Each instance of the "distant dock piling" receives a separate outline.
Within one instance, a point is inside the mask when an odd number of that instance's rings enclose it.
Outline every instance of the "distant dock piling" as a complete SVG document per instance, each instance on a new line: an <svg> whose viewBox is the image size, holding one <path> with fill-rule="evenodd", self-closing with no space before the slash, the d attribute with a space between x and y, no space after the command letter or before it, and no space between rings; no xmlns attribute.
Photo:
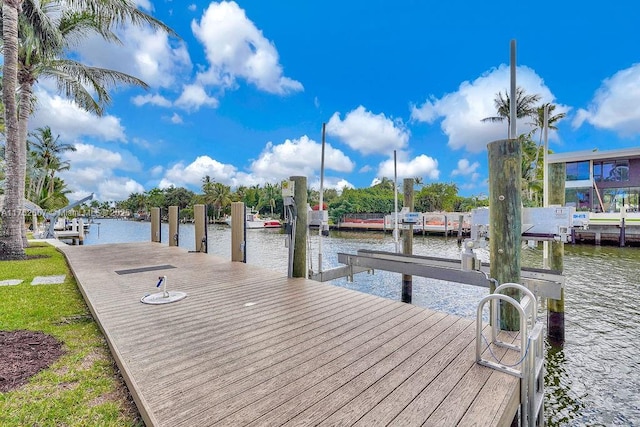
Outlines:
<svg viewBox="0 0 640 427"><path fill-rule="evenodd" d="M243 202L231 202L231 260L235 262L246 262L246 250L245 227L245 221L246 217L245 212L245 206Z"/></svg>
<svg viewBox="0 0 640 427"><path fill-rule="evenodd" d="M179 246L179 210L178 206L169 206L168 210L169 228L169 246Z"/></svg>
<svg viewBox="0 0 640 427"><path fill-rule="evenodd" d="M161 242L161 209L158 207L153 207L150 212L151 216L151 241L157 243Z"/></svg>
<svg viewBox="0 0 640 427"><path fill-rule="evenodd" d="M208 240L206 222L206 206L202 204L196 204L193 206L194 214L195 236L195 252L201 252L208 253Z"/></svg>

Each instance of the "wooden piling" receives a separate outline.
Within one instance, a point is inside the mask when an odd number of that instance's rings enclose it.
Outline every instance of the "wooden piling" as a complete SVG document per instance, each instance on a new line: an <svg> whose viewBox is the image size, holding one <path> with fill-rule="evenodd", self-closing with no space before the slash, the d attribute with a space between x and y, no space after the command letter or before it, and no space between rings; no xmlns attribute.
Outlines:
<svg viewBox="0 0 640 427"><path fill-rule="evenodd" d="M561 289L561 295L559 300L548 299L548 337L552 344L563 345L565 337L564 289ZM564 206L565 202L565 177L566 175L564 163L555 163L549 165L549 205L557 205ZM564 265L564 243L552 241L550 247L549 265L552 270L563 271Z"/></svg>
<svg viewBox="0 0 640 427"><path fill-rule="evenodd" d="M232 228L231 233L231 260L235 262L246 262L245 251L246 247L245 234L245 206L243 202L231 202L231 224Z"/></svg>
<svg viewBox="0 0 640 427"><path fill-rule="evenodd" d="M82 218L78 218L80 219L77 219L77 223L78 241L78 245L83 245L84 243L84 224Z"/></svg>
<svg viewBox="0 0 640 427"><path fill-rule="evenodd" d="M195 252L201 252L208 253L208 247L206 221L206 206L202 204L195 204L193 207L194 214L195 236Z"/></svg>
<svg viewBox="0 0 640 427"><path fill-rule="evenodd" d="M521 172L522 166L521 162L522 152L520 141L516 139L494 141L488 144L490 209L489 243L490 253L490 276L501 284L510 282L515 283L520 283L521 257L521 236L522 232L521 215ZM508 304L501 304L500 315L500 327L504 330L519 330L519 316L516 310ZM505 294L519 300L519 292L510 291ZM491 293L495 288L495 284L491 285Z"/></svg>
<svg viewBox="0 0 640 427"><path fill-rule="evenodd" d="M307 218L307 178L303 176L293 176L289 179L295 183L294 196L297 214L293 266L292 271L292 277L301 277L305 278L308 276L307 267L307 255L306 251L307 245L308 223Z"/></svg>
<svg viewBox="0 0 640 427"><path fill-rule="evenodd" d="M169 230L168 242L169 246L179 246L179 206L169 206L168 210Z"/></svg>
<svg viewBox="0 0 640 427"><path fill-rule="evenodd" d="M404 207L408 207L410 212L413 212L414 206L414 178L405 178L403 181ZM405 225L407 228L403 227L403 231L402 235L403 239L403 254L408 255L412 255L413 243L413 224L410 223ZM402 274L402 288L401 301L407 303L412 303L412 275Z"/></svg>
<svg viewBox="0 0 640 427"><path fill-rule="evenodd" d="M161 209L158 207L152 207L151 210L151 241L157 243L161 242Z"/></svg>

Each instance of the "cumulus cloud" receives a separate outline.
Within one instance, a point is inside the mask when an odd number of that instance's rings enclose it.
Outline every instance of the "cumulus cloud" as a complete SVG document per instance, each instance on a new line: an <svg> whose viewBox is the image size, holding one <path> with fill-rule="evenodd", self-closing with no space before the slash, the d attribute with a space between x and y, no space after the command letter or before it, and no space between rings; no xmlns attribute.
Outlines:
<svg viewBox="0 0 640 427"><path fill-rule="evenodd" d="M76 152L65 152L64 158L70 161L72 166L70 170L61 172L60 177L64 180L71 192L68 198L72 200L78 200L91 193L95 193L95 199L104 201L111 200L125 200L132 192L144 192L143 186L132 178L116 176L116 171L120 170L126 173L139 172L143 169L139 160L126 150L117 152L83 143L75 143Z"/></svg>
<svg viewBox="0 0 640 427"><path fill-rule="evenodd" d="M208 175L215 181L229 184L237 172L236 166L228 164L224 164L208 156L204 155L197 157L192 163L185 165L182 161L167 169L163 178L160 182L159 188L167 188L171 186L180 187L185 186L193 186L200 187L203 177Z"/></svg>
<svg viewBox="0 0 640 427"><path fill-rule="evenodd" d="M305 135L298 139L286 140L281 144L276 145L271 142L268 143L258 159L251 164L250 169L253 175L268 181L272 179L279 180L295 175L308 176L313 176L315 172L320 170L321 144L312 140ZM332 147L331 144L325 144L325 170L350 173L356 165L341 151Z"/></svg>
<svg viewBox="0 0 640 427"><path fill-rule="evenodd" d="M183 122L183 120L181 116L176 113L174 113L171 117L170 119L171 123L176 124L182 124Z"/></svg>
<svg viewBox="0 0 640 427"><path fill-rule="evenodd" d="M636 64L629 68L619 71L611 77L604 80L601 86L596 92L590 106L586 109L579 109L572 124L576 128L580 127L585 121L598 128L612 130L622 136L630 136L640 134L640 64Z"/></svg>
<svg viewBox="0 0 640 427"><path fill-rule="evenodd" d="M397 168L397 175L399 179L404 178L422 177L433 180L437 180L439 176L438 164L437 160L423 154L412 159L406 158L405 153L400 153L396 160ZM394 160L391 158L379 164L377 176L382 177L393 178L395 174L394 171Z"/></svg>
<svg viewBox="0 0 640 427"><path fill-rule="evenodd" d="M411 109L411 117L414 121L432 124L437 120L441 119L441 129L448 137L448 146L453 149L464 149L473 153L483 151L489 142L508 137L507 121L500 123L481 122L483 118L495 116L496 112L494 100L498 92L508 92L510 85L509 67L503 64L497 68L489 71L471 82L466 81L461 84L456 92L447 94L440 98L432 97L419 106L413 105ZM523 88L527 94L539 94L541 98L540 103L553 102L555 98L540 76L531 69L525 66L518 66L517 71L517 85ZM517 123L518 133L523 133L532 129L527 123L531 119L519 119ZM568 107L558 104L555 113L568 112Z"/></svg>
<svg viewBox="0 0 640 427"><path fill-rule="evenodd" d="M126 150L122 150L117 152L94 146L89 144L79 143L73 144L77 151L69 151L64 153L64 158L68 160L74 167L78 166L83 167L95 167L99 169L118 169L128 171L141 171L142 165L138 159Z"/></svg>
<svg viewBox="0 0 640 427"><path fill-rule="evenodd" d="M365 155L374 154L388 154L394 150L400 150L407 145L409 138L409 132L400 121L394 121L381 113L377 115L365 110L362 105L347 114L343 121L338 112L334 113L327 124L326 130L329 135L337 136L351 148Z"/></svg>
<svg viewBox="0 0 640 427"><path fill-rule="evenodd" d="M152 88L172 88L176 83L178 77L191 72L192 64L185 42L172 40L166 32L153 29L147 26L127 26L117 32L123 45L107 42L99 36L92 36L85 38L81 44L75 48L82 62L86 64L120 71L140 78Z"/></svg>
<svg viewBox="0 0 640 427"><path fill-rule="evenodd" d="M208 156L200 156L188 165L182 162L176 164L166 170L160 182L159 188L165 188L171 186L200 186L202 178L207 175L216 181L235 187L242 185L246 186L269 183L277 183L292 176L306 176L312 179L320 170L321 145L305 136L298 139L286 140L280 144L267 143L259 157L250 164L247 171L241 171L232 165L222 163ZM348 173L353 170L354 164L345 154L326 143L325 150L325 170ZM327 188L331 188L333 181L337 187L341 178L325 177ZM350 184L342 183L340 188Z"/></svg>
<svg viewBox="0 0 640 427"><path fill-rule="evenodd" d="M144 95L138 95L132 98L133 104L137 106L142 106L148 104L163 107L172 107L172 102L163 96L158 94L146 94Z"/></svg>
<svg viewBox="0 0 640 427"><path fill-rule="evenodd" d="M303 90L303 86L300 82L284 76L282 67L279 62L279 55L273 43L267 39L236 3L223 1L224 2L212 2L204 12L199 22L195 20L191 23L192 30L197 39L203 44L209 65L208 69L198 75L198 81L207 84L223 87L232 87L238 78L243 79L260 89L267 92L282 95Z"/></svg>
<svg viewBox="0 0 640 427"><path fill-rule="evenodd" d="M458 161L457 165L457 169L453 170L451 174L453 176L459 176L457 175L464 176L471 175L477 170L480 165L478 162L470 163L469 160L463 158Z"/></svg>
<svg viewBox="0 0 640 427"><path fill-rule="evenodd" d="M215 108L219 105L219 101L215 98L208 95L204 87L198 84L191 84L187 85L184 85L182 94L179 97L175 102L175 105L189 111L194 111L205 105Z"/></svg>
<svg viewBox="0 0 640 427"><path fill-rule="evenodd" d="M41 87L36 87L35 91L38 102L34 113L28 122L31 129L48 126L64 140L73 140L83 137L92 137L105 141L117 141L126 142L125 131L118 117L106 114L100 118L80 108L73 102L56 95L52 95Z"/></svg>

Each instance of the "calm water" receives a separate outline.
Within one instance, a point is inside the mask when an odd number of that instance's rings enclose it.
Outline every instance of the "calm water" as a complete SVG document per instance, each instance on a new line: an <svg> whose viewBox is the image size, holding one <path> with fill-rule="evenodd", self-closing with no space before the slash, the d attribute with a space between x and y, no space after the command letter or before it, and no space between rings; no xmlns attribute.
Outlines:
<svg viewBox="0 0 640 427"><path fill-rule="evenodd" d="M565 245L565 274L567 281L565 292L566 342L562 349L547 346L546 415L548 425L640 426L640 309L637 302L640 298L640 249L573 245ZM413 277L413 304L474 319L478 301L488 293L486 289ZM286 272L288 251L280 230L247 230L247 263ZM323 269L338 266L337 252L355 253L358 249L395 250L390 234L332 232L332 236L323 239ZM86 245L150 240L150 223L102 219L92 226L85 240ZM373 276L362 272L351 284L345 279L334 280L333 284L400 301L400 274L377 271ZM455 239L415 236L413 253L458 259L460 250ZM209 253L230 259L230 228L212 225L208 230ZM180 246L191 251L195 249L193 225L180 225ZM522 265L539 267L542 263L542 249L524 248ZM318 266L318 236L312 233L308 250L310 264L316 271ZM162 241L167 244L168 226L163 223ZM477 254L482 261L488 261L488 252L481 250Z"/></svg>

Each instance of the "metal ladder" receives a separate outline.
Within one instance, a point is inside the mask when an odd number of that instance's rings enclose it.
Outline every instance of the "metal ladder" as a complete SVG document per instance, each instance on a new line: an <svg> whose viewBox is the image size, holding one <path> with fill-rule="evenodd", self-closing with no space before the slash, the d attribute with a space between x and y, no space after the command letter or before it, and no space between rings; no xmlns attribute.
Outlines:
<svg viewBox="0 0 640 427"><path fill-rule="evenodd" d="M520 416L520 426L544 426L544 358L543 323L537 319L537 302L534 294L522 285L514 283L506 283L497 287L493 293L483 298L479 303L477 311L476 338L476 361L480 364L515 376L521 379ZM512 305L518 311L520 319L520 341L519 345L498 340L499 331L499 313L500 301L504 301ZM491 340L488 345L489 352L494 360L482 358L482 354L487 347L482 345L483 335L482 313L486 302L490 302ZM510 366L500 363L491 350L492 345L519 351L520 357L518 362ZM503 294L504 290L519 290L523 295L520 302L509 296Z"/></svg>

